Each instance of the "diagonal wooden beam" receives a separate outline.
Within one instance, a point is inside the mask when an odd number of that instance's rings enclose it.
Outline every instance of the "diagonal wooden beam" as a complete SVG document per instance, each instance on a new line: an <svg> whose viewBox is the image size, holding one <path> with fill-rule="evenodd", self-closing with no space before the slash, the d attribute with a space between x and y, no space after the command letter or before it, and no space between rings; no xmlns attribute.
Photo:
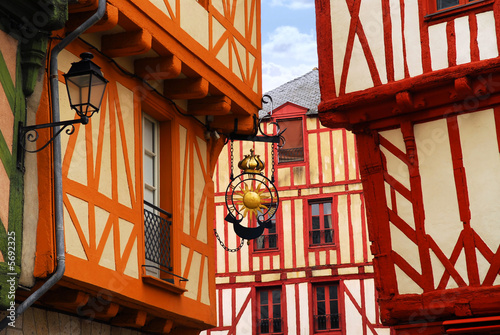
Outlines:
<svg viewBox="0 0 500 335"><path fill-rule="evenodd" d="M168 57L146 58L136 60L134 64L135 70L135 74L146 80L159 80L172 79L177 77L181 72L182 62L175 56L173 55Z"/></svg>
<svg viewBox="0 0 500 335"><path fill-rule="evenodd" d="M152 45L152 35L148 32L144 30L140 30L136 31L133 31L107 35L102 36L102 52L111 58L136 55L145 53L151 49Z"/></svg>
<svg viewBox="0 0 500 335"><path fill-rule="evenodd" d="M172 99L186 100L191 99L198 99L205 98L208 93L209 85L208 81L203 78L199 77L200 78L190 78L180 79L166 80L164 83L164 95L169 98Z"/></svg>
<svg viewBox="0 0 500 335"><path fill-rule="evenodd" d="M203 99L193 100L188 101L188 112L193 115L225 115L230 113L231 109L231 100L226 96L210 96Z"/></svg>

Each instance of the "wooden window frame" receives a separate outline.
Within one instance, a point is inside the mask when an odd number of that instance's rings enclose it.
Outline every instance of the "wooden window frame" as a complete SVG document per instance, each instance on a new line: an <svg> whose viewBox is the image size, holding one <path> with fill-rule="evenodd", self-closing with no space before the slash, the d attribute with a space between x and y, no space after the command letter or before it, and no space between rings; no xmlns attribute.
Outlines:
<svg viewBox="0 0 500 335"><path fill-rule="evenodd" d="M326 333L330 334L333 332L341 332L342 326L340 310L340 295L339 284L330 282L326 283L322 282L313 284L313 295L312 300L313 318L312 322L313 326L313 334L319 334ZM324 304L325 313L320 315L325 315L324 321L325 323L325 329L319 329L318 320L319 313L318 300L318 288L324 289L324 300L320 300L325 303ZM331 322L332 315L337 314L337 319L338 327L336 328L331 327L332 323ZM336 297L333 299L330 295L330 287L335 287ZM336 302L337 307L336 311L332 311L331 304L332 300Z"/></svg>
<svg viewBox="0 0 500 335"><path fill-rule="evenodd" d="M284 328L285 324L283 314L283 293L281 287L261 287L257 289L257 309L256 318L257 316L256 325L256 334L280 335L284 333ZM279 323L280 327L279 331L274 331L275 323L268 323L267 328L269 332L263 332L261 331L267 327L265 325L263 329L263 326L262 320L273 320L276 319L280 319ZM279 292L279 303L275 303L273 299L273 292L277 291ZM267 307L267 318L262 318L262 308L263 306ZM275 309L274 307L279 305L280 314L279 318L275 318ZM262 305L262 294L267 295L267 304Z"/></svg>
<svg viewBox="0 0 500 335"><path fill-rule="evenodd" d="M336 237L335 235L336 231L335 218L333 214L333 199L329 198L325 199L317 199L308 201L309 235L309 247L321 247L325 246L332 247L336 246ZM313 216L314 218L312 207L318 205L319 229L314 229L313 224ZM330 215L330 227L328 228L325 227L325 216ZM314 243L315 232L319 233L320 243ZM324 205L329 203L330 207L330 213L325 214L325 210ZM327 230L331 231L331 241L326 242L327 236Z"/></svg>

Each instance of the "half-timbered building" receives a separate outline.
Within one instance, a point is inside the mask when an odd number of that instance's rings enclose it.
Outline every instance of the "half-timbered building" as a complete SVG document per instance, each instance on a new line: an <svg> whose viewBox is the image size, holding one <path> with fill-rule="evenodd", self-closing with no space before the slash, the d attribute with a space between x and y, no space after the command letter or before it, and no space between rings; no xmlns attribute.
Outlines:
<svg viewBox="0 0 500 335"><path fill-rule="evenodd" d="M0 128L0 252L1 269L16 280L0 282L2 296L3 309L15 303L14 324L7 318L2 321L3 334L60 333L102 334L139 332L181 334L194 334L216 325L215 246L211 231L214 214L214 188L212 178L217 158L223 145L223 134L233 131L234 119L238 120L238 133L251 133L261 102L260 1L256 0L55 0L43 1L6 1L1 4L0 59ZM57 136L51 143L51 128L17 139L18 121L31 125L78 119L66 94L66 86L72 83L64 76L85 51L93 54L93 61L108 82L98 113ZM41 71L29 77L36 85L37 98L25 111L21 67L38 55ZM33 31L42 34L48 42L31 52L23 38ZM16 237L15 266L8 268L10 250L4 242L14 229ZM58 25L46 26L50 11L60 7ZM16 144L26 142L25 148L39 153L28 153ZM17 163L14 153L23 152Z"/></svg>
<svg viewBox="0 0 500 335"><path fill-rule="evenodd" d="M500 164L499 53L500 2L493 0L466 1L414 0L388 1L342 1L318 0L316 6L321 93L320 120L325 127L346 127L355 133L362 182L366 202L369 238L372 242L371 250L374 256L375 278L383 324L394 325L399 334L444 334L497 333L500 329L500 234L498 229Z"/></svg>
<svg viewBox="0 0 500 335"><path fill-rule="evenodd" d="M226 249L241 249L237 252L226 251L223 247L217 246L216 270L217 327L204 333L212 335L305 334L389 334L389 329L382 326L376 303L372 262L365 216L365 201L361 185L354 135L344 129L327 129L318 120L317 108L319 101L318 69L314 70L269 92L273 104L265 104L261 126L265 134L277 134L275 123L284 131L285 143L281 148L260 142L236 141L223 149L214 172L215 196L215 232ZM272 219L272 226L259 238L244 242L235 234L232 224L224 220L228 212L225 195L232 169L238 170L237 162L250 153L250 148L263 159L266 165L262 173L270 179L273 174L280 199L278 209ZM255 218L245 218L243 224L251 227L255 225Z"/></svg>

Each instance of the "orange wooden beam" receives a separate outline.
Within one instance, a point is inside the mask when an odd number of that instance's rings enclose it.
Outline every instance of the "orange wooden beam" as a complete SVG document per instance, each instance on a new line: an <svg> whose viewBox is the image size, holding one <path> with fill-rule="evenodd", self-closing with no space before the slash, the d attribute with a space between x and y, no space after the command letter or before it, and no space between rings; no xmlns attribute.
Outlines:
<svg viewBox="0 0 500 335"><path fill-rule="evenodd" d="M172 79L177 77L181 72L182 63L177 57L173 55L169 57L145 58L136 60L134 64L135 68L135 74L146 80L159 80Z"/></svg>
<svg viewBox="0 0 500 335"><path fill-rule="evenodd" d="M133 31L107 35L102 36L102 52L108 56L113 58L116 57L122 57L136 55L145 53L151 49L152 45L152 35L145 30L140 30L136 31Z"/></svg>
<svg viewBox="0 0 500 335"><path fill-rule="evenodd" d="M226 96L211 96L203 99L193 100L188 101L188 112L193 115L226 115L230 113L231 109L231 100Z"/></svg>
<svg viewBox="0 0 500 335"><path fill-rule="evenodd" d="M187 99L200 99L206 97L208 93L209 85L208 81L203 78L199 77L200 78L192 78L182 79L168 80L164 82L164 95L171 99L178 99L182 100Z"/></svg>

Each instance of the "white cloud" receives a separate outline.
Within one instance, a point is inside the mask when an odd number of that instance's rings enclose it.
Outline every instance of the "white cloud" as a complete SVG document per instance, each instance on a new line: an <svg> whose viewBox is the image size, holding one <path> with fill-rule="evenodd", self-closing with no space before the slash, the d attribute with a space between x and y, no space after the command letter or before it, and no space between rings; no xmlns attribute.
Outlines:
<svg viewBox="0 0 500 335"><path fill-rule="evenodd" d="M288 64L297 62L317 64L317 49L316 38L313 31L309 34L301 33L297 27L287 26L282 26L277 28L268 36L268 40L262 45L262 50L263 58L270 61L279 60L281 64Z"/></svg>
<svg viewBox="0 0 500 335"><path fill-rule="evenodd" d="M301 76L311 71L315 66L308 65L304 64L299 64L292 66L284 66L270 62L271 63L263 62L262 67L262 73L263 93L265 93L284 84Z"/></svg>
<svg viewBox="0 0 500 335"><path fill-rule="evenodd" d="M271 2L271 6L283 6L292 9L298 9L313 8L314 6L314 0L270 0Z"/></svg>
<svg viewBox="0 0 500 335"><path fill-rule="evenodd" d="M305 74L318 65L317 54L316 38L313 31L309 34L301 33L297 27L286 26L282 26L275 29L272 33L268 35L268 40L262 45L263 69L263 91L265 92Z"/></svg>

